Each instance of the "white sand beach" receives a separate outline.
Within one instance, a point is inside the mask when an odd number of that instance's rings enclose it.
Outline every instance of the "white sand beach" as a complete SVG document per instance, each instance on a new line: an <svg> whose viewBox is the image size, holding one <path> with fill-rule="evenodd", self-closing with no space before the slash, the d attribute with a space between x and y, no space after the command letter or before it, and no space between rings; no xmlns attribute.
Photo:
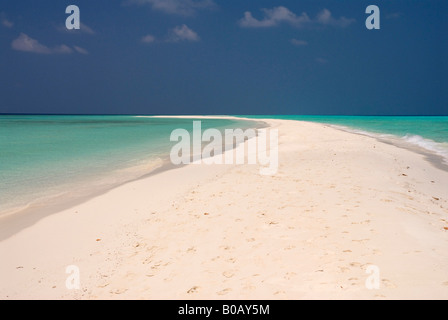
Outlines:
<svg viewBox="0 0 448 320"><path fill-rule="evenodd" d="M277 174L270 176L259 175L259 165L189 165L165 171L123 185L98 196L40 219L0 241L0 299L448 299L448 173L434 165L421 154L381 142L373 138L346 132L320 124L295 121L262 119L272 127L279 130L279 166ZM76 265L80 272L80 289L66 289L66 267ZM375 266L379 272L379 289L366 288L369 266Z"/></svg>

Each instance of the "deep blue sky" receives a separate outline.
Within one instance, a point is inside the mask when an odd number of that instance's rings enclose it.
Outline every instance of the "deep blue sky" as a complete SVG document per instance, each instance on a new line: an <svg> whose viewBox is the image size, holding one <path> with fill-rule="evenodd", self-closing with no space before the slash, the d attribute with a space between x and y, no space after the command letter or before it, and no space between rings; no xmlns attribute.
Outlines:
<svg viewBox="0 0 448 320"><path fill-rule="evenodd" d="M2 0L0 7L0 113L165 114L305 114L410 115L421 114L448 115L448 98L447 61L448 1L348 0L321 1L317 0L250 1L238 0ZM66 7L72 3L80 7L82 30L69 32L65 29ZM381 30L367 30L365 9L370 4L376 4L381 9ZM250 19L243 20L246 11L251 13Z"/></svg>

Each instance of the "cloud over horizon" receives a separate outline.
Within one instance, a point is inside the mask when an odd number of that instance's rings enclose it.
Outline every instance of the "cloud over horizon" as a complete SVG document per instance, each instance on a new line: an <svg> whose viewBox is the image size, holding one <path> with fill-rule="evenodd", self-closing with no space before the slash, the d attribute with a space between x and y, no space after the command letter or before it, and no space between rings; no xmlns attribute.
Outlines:
<svg viewBox="0 0 448 320"><path fill-rule="evenodd" d="M71 33L69 34L80 33L92 35L95 35L96 33L92 28L81 22L80 25L80 29L67 29L65 25L57 26L57 29L62 32Z"/></svg>
<svg viewBox="0 0 448 320"><path fill-rule="evenodd" d="M44 54L48 55L53 54L71 54L75 51L82 54L88 54L88 51L78 46L74 46L74 50L65 44L55 46L51 48L47 46L42 44L37 40L30 37L24 33L21 33L18 38L12 41L11 45L12 49L19 51L34 53L39 54Z"/></svg>
<svg viewBox="0 0 448 320"><path fill-rule="evenodd" d="M308 42L303 40L293 39L290 40L291 44L292 44L296 46L307 46L308 44Z"/></svg>
<svg viewBox="0 0 448 320"><path fill-rule="evenodd" d="M305 12L298 16L287 8L282 6L281 6L270 9L260 9L263 11L264 15L263 19L259 20L253 17L252 13L250 11L246 11L243 18L238 22L241 27L250 28L265 28L274 27L284 23L288 24L295 27L301 27L307 25L322 25L340 27L346 27L355 21L354 19L350 19L343 17L337 19L333 17L331 13L327 8L318 13L315 19L311 19Z"/></svg>
<svg viewBox="0 0 448 320"><path fill-rule="evenodd" d="M0 21L3 26L7 28L12 28L14 25L14 23L6 18L6 16L2 11L0 14Z"/></svg>
<svg viewBox="0 0 448 320"><path fill-rule="evenodd" d="M90 53L85 49L78 46L77 46L72 47L76 50L75 51L81 54L82 54L86 55Z"/></svg>
<svg viewBox="0 0 448 320"><path fill-rule="evenodd" d="M40 43L36 40L23 33L21 33L18 38L13 41L11 45L14 50L42 54L64 54L71 53L73 50L66 45L59 45L53 48L50 48Z"/></svg>
<svg viewBox="0 0 448 320"><path fill-rule="evenodd" d="M285 7L279 6L272 9L261 9L264 13L264 17L262 20L258 20L251 15L253 14L249 11L246 11L243 18L239 21L240 26L245 27L251 28L255 28L272 27L284 22L292 25L299 26L303 24L311 21L311 20L306 13L302 13L302 15L298 16Z"/></svg>
<svg viewBox="0 0 448 320"><path fill-rule="evenodd" d="M123 3L130 5L130 4L145 5L150 5L154 11L155 10L170 14L183 15L187 16L195 14L198 10L211 9L215 8L218 5L212 0L128 0Z"/></svg>
<svg viewBox="0 0 448 320"><path fill-rule="evenodd" d="M196 42L200 40L200 38L197 33L188 27L187 25L183 24L182 26L178 26L171 30L171 32L167 39L167 42L178 42L185 41Z"/></svg>
<svg viewBox="0 0 448 320"><path fill-rule="evenodd" d="M147 44L154 43L156 39L153 35L147 34L149 35L146 35L141 38L141 42Z"/></svg>
<svg viewBox="0 0 448 320"><path fill-rule="evenodd" d="M317 16L316 20L319 24L332 26L339 27L346 27L348 26L356 20L354 19L349 19L345 17L341 17L337 19L332 16L331 12L327 9L323 9Z"/></svg>

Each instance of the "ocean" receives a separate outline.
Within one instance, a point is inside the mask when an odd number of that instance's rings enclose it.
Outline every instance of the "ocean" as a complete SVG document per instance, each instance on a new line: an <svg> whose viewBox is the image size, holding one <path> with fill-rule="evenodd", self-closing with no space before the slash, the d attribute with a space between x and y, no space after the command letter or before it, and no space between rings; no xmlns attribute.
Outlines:
<svg viewBox="0 0 448 320"><path fill-rule="evenodd" d="M167 162L169 153L175 142L170 141L171 132L175 129L180 128L192 131L192 119L138 117L134 116L67 116L5 115L0 117L0 215L21 210L31 206L41 206L86 196L138 178L150 173ZM253 125L252 121L217 119L201 119L203 130L210 128L245 128Z"/></svg>
<svg viewBox="0 0 448 320"><path fill-rule="evenodd" d="M355 133L370 136L404 147L408 147L414 150L416 146L427 152L441 157L445 164L448 164L448 116L311 116L289 115L272 115L267 116L243 116L254 119L269 118L305 121L323 123L336 128Z"/></svg>
<svg viewBox="0 0 448 320"><path fill-rule="evenodd" d="M21 210L29 207L42 206L87 196L138 178L148 174L167 163L170 150L175 143L170 141L171 132L178 128L186 129L191 132L193 119L140 117L132 116L45 116L6 115L0 117L0 215ZM417 147L439 157L448 165L448 117L380 116L265 116L240 116L254 119L271 118L306 121L324 123L342 130L374 137L408 148ZM220 119L201 119L203 130L210 128L226 129L255 127L253 121Z"/></svg>

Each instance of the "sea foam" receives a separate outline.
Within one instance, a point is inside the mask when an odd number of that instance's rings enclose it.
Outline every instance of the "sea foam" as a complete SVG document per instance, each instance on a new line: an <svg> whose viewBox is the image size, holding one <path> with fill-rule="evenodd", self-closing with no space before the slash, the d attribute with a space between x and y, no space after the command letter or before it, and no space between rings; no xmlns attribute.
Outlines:
<svg viewBox="0 0 448 320"><path fill-rule="evenodd" d="M445 163L448 164L448 143L439 143L429 139L416 135L408 134L401 138L407 142L411 144L416 145L422 148L438 155L442 157Z"/></svg>
<svg viewBox="0 0 448 320"><path fill-rule="evenodd" d="M398 145L402 147L414 147L416 146L428 152L436 155L442 157L444 163L448 165L448 143L441 143L418 135L412 134L407 134L403 136L399 136L391 134L385 133L380 133L372 132L360 129L339 125L330 125L331 127L348 132L362 135L367 136L374 138L392 143Z"/></svg>

